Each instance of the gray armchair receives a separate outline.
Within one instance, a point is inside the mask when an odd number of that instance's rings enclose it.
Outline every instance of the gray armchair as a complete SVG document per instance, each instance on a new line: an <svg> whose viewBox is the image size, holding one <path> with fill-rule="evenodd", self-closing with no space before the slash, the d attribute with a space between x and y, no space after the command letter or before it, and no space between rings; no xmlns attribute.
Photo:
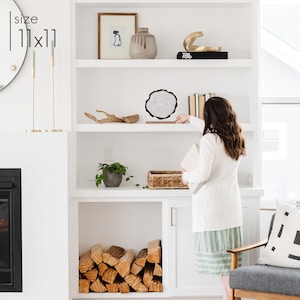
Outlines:
<svg viewBox="0 0 300 300"><path fill-rule="evenodd" d="M300 300L300 269L296 268L279 267L275 266L258 264L247 266L237 267L237 257L239 253L260 247L267 244L268 238L258 243L234 249L227 250L231 253L231 271L229 280L231 291L231 300L238 298L242 298L266 300ZM271 232L274 218L274 217L274 215L271 221L269 236Z"/></svg>

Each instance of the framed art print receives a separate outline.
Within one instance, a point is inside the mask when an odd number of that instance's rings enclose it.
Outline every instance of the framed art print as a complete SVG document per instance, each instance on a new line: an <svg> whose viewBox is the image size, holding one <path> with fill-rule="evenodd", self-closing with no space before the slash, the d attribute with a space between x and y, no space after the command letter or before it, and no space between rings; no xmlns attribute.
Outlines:
<svg viewBox="0 0 300 300"><path fill-rule="evenodd" d="M137 13L98 13L98 59L130 59L129 51L131 36L135 34L137 30Z"/></svg>

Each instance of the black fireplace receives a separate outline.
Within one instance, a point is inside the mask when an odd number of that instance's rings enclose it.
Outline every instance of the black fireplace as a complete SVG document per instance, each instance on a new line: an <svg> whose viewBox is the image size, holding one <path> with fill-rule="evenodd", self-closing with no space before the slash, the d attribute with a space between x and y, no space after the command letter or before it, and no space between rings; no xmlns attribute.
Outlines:
<svg viewBox="0 0 300 300"><path fill-rule="evenodd" d="M0 292L22 292L22 250L21 227L21 169L0 169Z"/></svg>

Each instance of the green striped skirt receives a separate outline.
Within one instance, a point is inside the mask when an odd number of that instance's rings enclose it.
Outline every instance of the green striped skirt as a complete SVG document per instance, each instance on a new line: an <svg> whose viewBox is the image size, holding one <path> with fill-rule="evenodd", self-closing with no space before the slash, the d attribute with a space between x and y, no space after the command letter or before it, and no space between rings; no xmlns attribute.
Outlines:
<svg viewBox="0 0 300 300"><path fill-rule="evenodd" d="M196 272L200 274L224 275L228 275L230 271L230 264L231 254L225 250L242 246L242 238L241 227L230 228L230 229L216 231L194 232L194 264ZM238 264L241 265L242 256L240 254L238 257Z"/></svg>

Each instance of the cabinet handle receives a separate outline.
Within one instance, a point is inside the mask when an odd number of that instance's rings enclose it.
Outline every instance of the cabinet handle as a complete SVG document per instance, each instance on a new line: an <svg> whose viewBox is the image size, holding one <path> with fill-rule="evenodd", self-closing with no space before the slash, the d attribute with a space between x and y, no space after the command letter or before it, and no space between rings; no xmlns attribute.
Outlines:
<svg viewBox="0 0 300 300"><path fill-rule="evenodd" d="M172 227L176 226L176 208L172 207L171 206L170 213L170 226Z"/></svg>

